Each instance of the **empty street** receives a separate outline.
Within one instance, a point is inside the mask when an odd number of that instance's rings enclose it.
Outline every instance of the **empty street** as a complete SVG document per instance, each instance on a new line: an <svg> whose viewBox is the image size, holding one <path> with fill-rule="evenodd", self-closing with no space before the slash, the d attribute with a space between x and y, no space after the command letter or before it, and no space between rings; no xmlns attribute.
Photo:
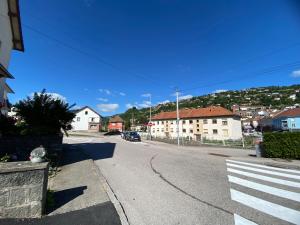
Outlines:
<svg viewBox="0 0 300 225"><path fill-rule="evenodd" d="M210 224L214 225L237 224L258 224L262 225L279 224L300 224L300 171L293 169L286 169L253 163L249 155L254 154L254 150L246 150L209 147L182 147L156 142L128 142L123 140L118 136L110 137L66 137L65 142L70 144L71 148L79 148L93 158L122 206L129 223L133 225L152 224Z"/></svg>

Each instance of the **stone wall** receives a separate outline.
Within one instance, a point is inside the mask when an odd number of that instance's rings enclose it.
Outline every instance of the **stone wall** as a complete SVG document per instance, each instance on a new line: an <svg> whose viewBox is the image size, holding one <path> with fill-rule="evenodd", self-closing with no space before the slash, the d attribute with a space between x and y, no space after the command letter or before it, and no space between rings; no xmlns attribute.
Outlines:
<svg viewBox="0 0 300 225"><path fill-rule="evenodd" d="M32 218L41 217L44 211L46 200L47 189L48 175L48 163L32 163L29 161L24 162L16 162L0 163L0 218Z"/></svg>
<svg viewBox="0 0 300 225"><path fill-rule="evenodd" d="M48 152L61 150L62 149L62 145L63 135L51 135L47 136L28 136L6 137L0 137L0 156L5 154L6 153L11 154L15 154L18 156L18 160L20 161L24 160L28 160L29 155L30 153L33 149L42 145L47 151Z"/></svg>

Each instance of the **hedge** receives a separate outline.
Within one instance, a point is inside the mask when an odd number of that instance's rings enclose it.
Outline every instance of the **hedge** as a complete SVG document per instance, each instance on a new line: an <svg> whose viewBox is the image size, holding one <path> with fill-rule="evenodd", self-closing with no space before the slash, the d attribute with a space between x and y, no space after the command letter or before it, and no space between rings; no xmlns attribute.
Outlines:
<svg viewBox="0 0 300 225"><path fill-rule="evenodd" d="M264 133L263 136L263 144L262 142L263 155L264 157L275 158L283 158L296 159L300 159L300 132L279 132L275 133Z"/></svg>

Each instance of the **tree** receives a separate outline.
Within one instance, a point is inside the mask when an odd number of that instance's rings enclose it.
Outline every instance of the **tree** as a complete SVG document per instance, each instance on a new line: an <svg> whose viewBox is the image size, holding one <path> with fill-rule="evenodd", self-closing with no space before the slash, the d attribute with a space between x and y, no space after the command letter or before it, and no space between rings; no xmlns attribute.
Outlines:
<svg viewBox="0 0 300 225"><path fill-rule="evenodd" d="M28 134L40 135L49 134L59 134L63 130L66 134L66 131L71 129L71 123L76 114L70 111L70 108L74 106L74 105L69 106L69 104L60 99L56 98L49 94L47 94L45 89L40 93L34 93L33 97L28 97L24 100L19 101L15 106L16 108L17 115L21 120L24 126L24 130L23 133Z"/></svg>

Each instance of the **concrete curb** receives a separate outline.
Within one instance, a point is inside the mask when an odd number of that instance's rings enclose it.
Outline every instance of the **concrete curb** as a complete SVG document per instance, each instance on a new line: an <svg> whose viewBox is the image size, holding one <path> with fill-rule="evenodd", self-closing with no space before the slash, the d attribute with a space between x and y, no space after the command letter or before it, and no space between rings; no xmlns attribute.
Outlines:
<svg viewBox="0 0 300 225"><path fill-rule="evenodd" d="M126 216L125 211L122 205L119 201L116 195L113 191L106 179L101 172L99 167L96 165L94 161L93 162L93 166L96 172L99 176L103 184L103 186L109 197L111 201L115 207L118 214L120 218L122 225L129 225L128 217Z"/></svg>

